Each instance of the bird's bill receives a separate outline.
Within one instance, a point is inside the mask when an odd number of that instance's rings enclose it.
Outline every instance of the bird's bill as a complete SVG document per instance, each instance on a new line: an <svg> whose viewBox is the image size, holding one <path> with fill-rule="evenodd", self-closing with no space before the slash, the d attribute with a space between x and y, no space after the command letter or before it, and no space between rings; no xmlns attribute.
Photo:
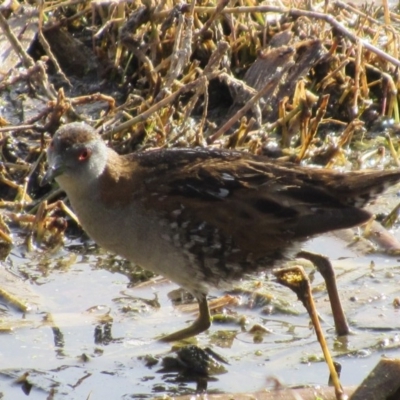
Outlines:
<svg viewBox="0 0 400 400"><path fill-rule="evenodd" d="M61 157L57 156L53 158L51 162L49 162L49 166L47 171L41 181L40 185L43 186L52 182L55 178L59 176L64 172L65 166L63 161Z"/></svg>

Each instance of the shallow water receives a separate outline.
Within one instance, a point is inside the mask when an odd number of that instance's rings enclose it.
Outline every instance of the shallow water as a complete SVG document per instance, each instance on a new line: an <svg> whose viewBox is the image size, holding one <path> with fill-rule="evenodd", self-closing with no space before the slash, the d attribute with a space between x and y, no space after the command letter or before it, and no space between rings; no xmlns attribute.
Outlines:
<svg viewBox="0 0 400 400"><path fill-rule="evenodd" d="M44 399L54 389L56 399L110 399L153 398L157 396L194 393L197 387L207 387L208 393L223 392L252 392L272 385L267 378L273 376L288 385L312 384L326 385L329 373L325 363L306 361L322 354L303 306L289 290L279 286L272 280L258 278L236 285L239 289L230 294L237 296L241 304L227 305L222 312L233 317L242 316L248 321L243 329L237 322L214 323L209 331L198 336L194 342L203 348L208 346L228 361L225 374L213 375L207 382L181 381L176 372L160 372L160 362L150 368L142 357L150 355L159 358L171 352L171 345L155 341L158 336L180 329L195 318L195 314L173 307L167 295L177 286L160 278L153 278L149 283L128 289L129 279L125 275L104 270L123 266L123 261L95 250L84 255L71 251L75 246L50 254L38 250L24 255L17 245L4 264L3 288L28 301L32 310L26 313L21 312L4 299L1 303L0 391L6 399L25 399L24 386L14 381L29 371L28 383L32 384L28 399ZM323 236L307 243L306 249L323 253L331 258L336 270L344 307L354 333L339 340L335 335L326 294L319 275L315 273L313 285L318 309L323 319L323 328L333 355L342 365L341 381L344 386L360 384L382 356L400 357L399 342L400 325L399 310L392 305L393 299L399 295L400 264L395 257L379 255L358 255L342 241L332 236ZM269 330L260 343L255 343L255 336L247 331L255 324L261 324ZM254 304L254 297L245 293L257 290L264 294L268 301L263 305ZM95 343L95 332L103 332L104 341ZM222 292L214 291L213 297L222 296ZM161 307L154 306L156 298Z"/></svg>

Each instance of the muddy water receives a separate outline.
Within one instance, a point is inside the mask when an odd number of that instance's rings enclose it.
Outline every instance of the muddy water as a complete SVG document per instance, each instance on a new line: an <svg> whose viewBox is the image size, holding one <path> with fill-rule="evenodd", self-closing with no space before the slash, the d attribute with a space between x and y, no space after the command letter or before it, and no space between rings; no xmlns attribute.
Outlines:
<svg viewBox="0 0 400 400"><path fill-rule="evenodd" d="M0 391L6 399L46 399L53 389L55 399L135 399L193 393L200 387L207 388L209 393L256 391L273 384L267 379L273 375L288 385L312 384L326 385L329 371L323 362L318 362L321 352L304 309L291 292L267 279L255 278L239 285L231 294L237 301L220 310L233 318L227 322L214 323L210 330L192 341L203 348L209 346L229 363L224 365L226 372L212 376L207 382L180 378L177 372L161 371L160 359L171 352L171 346L154 340L161 335L182 328L196 316L193 312L173 307L168 295L177 286L160 278L154 278L138 287L130 288L128 277L123 274L109 271L124 268L124 263L92 248L83 255L71 246L50 254L39 250L24 254L22 246L16 246L2 266L2 287L29 304L30 310L24 313L4 298L0 304ZM400 264L395 257L379 255L360 255L334 236L323 236L307 243L306 249L323 253L330 257L335 265L344 306L354 333L342 339L337 338L333 328L328 301L319 274L314 274L315 297L329 345L336 360L342 364L342 385L355 385L361 382L382 356L399 357L400 311L393 306L393 299L399 296ZM249 333L250 328L258 323L269 330L262 337ZM260 292L265 302L254 301L254 297L247 292ZM30 373L25 386L15 381L26 373ZM213 297L223 296L222 292L214 291Z"/></svg>

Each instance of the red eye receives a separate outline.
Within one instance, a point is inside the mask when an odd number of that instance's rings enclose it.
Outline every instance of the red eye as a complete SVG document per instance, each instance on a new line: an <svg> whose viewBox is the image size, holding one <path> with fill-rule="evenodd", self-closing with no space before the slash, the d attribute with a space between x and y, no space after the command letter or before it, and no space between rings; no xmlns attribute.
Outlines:
<svg viewBox="0 0 400 400"><path fill-rule="evenodd" d="M85 149L81 151L78 157L79 162L80 161L84 161L87 160L90 156L91 155L91 151L89 149Z"/></svg>

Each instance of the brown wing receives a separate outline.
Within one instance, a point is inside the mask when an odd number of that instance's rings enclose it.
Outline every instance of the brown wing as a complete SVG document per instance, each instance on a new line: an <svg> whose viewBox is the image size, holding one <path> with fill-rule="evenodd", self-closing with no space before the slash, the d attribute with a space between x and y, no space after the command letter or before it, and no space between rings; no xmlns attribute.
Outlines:
<svg viewBox="0 0 400 400"><path fill-rule="evenodd" d="M178 213L181 219L191 224L205 223L220 230L225 236L230 236L241 250L252 253L257 258L289 246L291 242L305 239L310 236L328 231L350 227L367 221L370 217L369 213L356 207L364 204L372 192L381 192L385 185L378 185L386 180L376 172L371 174L361 173L342 174L324 170L294 167L289 164L272 163L269 159L235 152L179 149L176 150L162 151L140 154L135 157L144 172L143 179L147 200L153 208L160 204L159 208L170 213ZM393 173L392 181L400 180L400 173Z"/></svg>

